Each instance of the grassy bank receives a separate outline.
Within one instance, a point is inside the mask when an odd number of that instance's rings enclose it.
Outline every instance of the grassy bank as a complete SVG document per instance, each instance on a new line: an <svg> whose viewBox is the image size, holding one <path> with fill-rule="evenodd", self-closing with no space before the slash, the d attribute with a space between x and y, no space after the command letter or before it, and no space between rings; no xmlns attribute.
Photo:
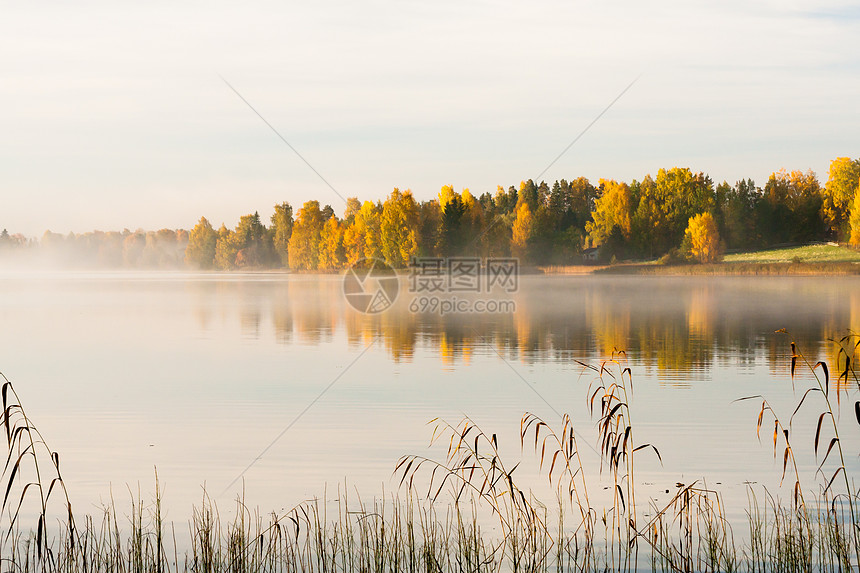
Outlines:
<svg viewBox="0 0 860 573"><path fill-rule="evenodd" d="M781 275L808 276L860 275L860 251L833 244L816 244L811 245L728 254L720 262L707 264L685 263L661 264L655 261L640 263L624 263L604 267L594 268L593 273L609 274L680 276L748 275L777 276Z"/></svg>
<svg viewBox="0 0 860 573"><path fill-rule="evenodd" d="M802 246L728 254L724 258L724 263L856 263L860 263L860 251L835 244L816 244Z"/></svg>
<svg viewBox="0 0 860 573"><path fill-rule="evenodd" d="M664 276L821 276L860 275L860 263L849 262L791 263L722 262L707 264L686 264L626 263L609 266L595 270L594 274L647 275Z"/></svg>

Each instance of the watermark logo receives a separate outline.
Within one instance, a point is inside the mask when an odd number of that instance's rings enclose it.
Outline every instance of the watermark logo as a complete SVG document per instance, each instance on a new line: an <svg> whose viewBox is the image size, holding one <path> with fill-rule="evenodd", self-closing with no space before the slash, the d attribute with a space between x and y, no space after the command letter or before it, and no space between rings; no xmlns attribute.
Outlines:
<svg viewBox="0 0 860 573"><path fill-rule="evenodd" d="M412 298L407 305L408 310L415 314L447 314L497 313L509 314L516 312L516 303L508 296L518 291L518 260L513 258L441 257L413 258L410 263L407 289ZM392 267L380 259L369 258L360 260L348 268L343 278L343 293L348 303L356 310L365 314L378 314L390 309L397 299L400 289L400 277Z"/></svg>
<svg viewBox="0 0 860 573"><path fill-rule="evenodd" d="M399 293L399 279L393 268L381 260L373 258L361 259L348 268L343 279L343 290L346 300L355 310L367 314L377 314L383 312L393 305Z"/></svg>

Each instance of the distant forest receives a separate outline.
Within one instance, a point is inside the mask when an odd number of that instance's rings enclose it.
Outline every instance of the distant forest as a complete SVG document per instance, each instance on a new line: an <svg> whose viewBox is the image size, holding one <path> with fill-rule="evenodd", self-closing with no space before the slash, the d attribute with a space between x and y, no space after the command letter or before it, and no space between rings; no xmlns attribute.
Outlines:
<svg viewBox="0 0 860 573"><path fill-rule="evenodd" d="M119 231L61 235L47 230L39 240L1 231L0 250L4 260L33 260L74 267L120 268L269 269L322 270L344 268L363 258L381 258L394 267L405 267L413 257L477 256L482 257L518 257L524 265L561 265L582 263L585 254L606 262L625 259L716 260L727 250L747 250L814 241L838 241L860 246L860 159L840 158L831 161L827 182L823 186L813 171L773 172L762 189L749 179L715 185L708 175L685 168L660 169L655 176L628 183L601 179L596 186L585 178L536 183L531 180L477 196L467 189L457 193L451 185L443 186L436 199L417 202L409 190L394 189L383 202L349 200L340 218L332 207L311 199L296 211L286 202L277 205L267 226L256 213L243 216L232 230L222 223L217 229L203 216L191 230Z"/></svg>

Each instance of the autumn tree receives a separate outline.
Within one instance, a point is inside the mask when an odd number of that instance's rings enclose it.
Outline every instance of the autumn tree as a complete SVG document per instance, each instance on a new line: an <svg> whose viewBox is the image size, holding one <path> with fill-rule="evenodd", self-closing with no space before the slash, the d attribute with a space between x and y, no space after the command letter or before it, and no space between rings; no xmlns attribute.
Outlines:
<svg viewBox="0 0 860 573"><path fill-rule="evenodd" d="M364 229L363 236L364 241L363 246L363 256L366 258L382 259L381 222L381 216L382 208L380 204L369 201L365 201L362 205L359 215Z"/></svg>
<svg viewBox="0 0 860 573"><path fill-rule="evenodd" d="M323 224L323 218L318 201L306 201L300 210L294 223L288 248L290 269L316 270L319 266L320 243Z"/></svg>
<svg viewBox="0 0 860 573"><path fill-rule="evenodd" d="M347 225L351 225L353 222L357 213L360 211L362 204L356 197L351 197L347 198L343 221Z"/></svg>
<svg viewBox="0 0 860 573"><path fill-rule="evenodd" d="M448 203L455 197L458 195L454 190L452 185L445 185L442 186L438 195L438 202L440 210L443 212Z"/></svg>
<svg viewBox="0 0 860 573"><path fill-rule="evenodd" d="M519 210L520 201L526 201L532 214L537 210L539 204L538 195L538 189L533 180L529 179L521 182L520 183L518 194L518 199L516 205L516 209Z"/></svg>
<svg viewBox="0 0 860 573"><path fill-rule="evenodd" d="M216 244L215 260L215 264L218 269L225 270L229 270L235 268L235 260L238 250L233 231L229 230L223 222L218 231L218 236Z"/></svg>
<svg viewBox="0 0 860 573"><path fill-rule="evenodd" d="M381 250L386 262L393 267L398 268L405 267L418 250L418 241L416 232L418 227L418 207L409 189L402 193L395 187L383 205L380 224L381 244Z"/></svg>
<svg viewBox="0 0 860 573"><path fill-rule="evenodd" d="M347 198L347 204L344 213L342 235L342 241L346 262L346 264L351 265L364 257L364 246L365 226L360 214L361 210L362 204L356 197Z"/></svg>
<svg viewBox="0 0 860 573"><path fill-rule="evenodd" d="M849 218L850 232L849 241L852 246L860 246L860 187L855 192L854 198L851 205Z"/></svg>
<svg viewBox="0 0 860 573"><path fill-rule="evenodd" d="M382 259L381 234L381 218L382 206L366 200L354 214L352 224L346 227L343 239L347 264L352 265L361 259L366 258Z"/></svg>
<svg viewBox="0 0 860 573"><path fill-rule="evenodd" d="M602 179L599 181L601 192L595 203L595 209L592 215L592 221L588 221L585 228L589 239L593 245L602 245L607 242L616 227L625 239L630 238L631 228L631 221L632 199L630 188L626 183Z"/></svg>
<svg viewBox="0 0 860 573"><path fill-rule="evenodd" d="M351 223L347 224L346 219L344 222L344 228L342 240L346 259L346 264L351 266L364 257L364 242L365 228L360 216L360 210L353 214Z"/></svg>
<svg viewBox="0 0 860 573"><path fill-rule="evenodd" d="M530 241L534 232L534 217L528 199L522 195L516 210L516 217L512 228L511 251L514 256L519 258L524 262L530 260Z"/></svg>
<svg viewBox="0 0 860 573"><path fill-rule="evenodd" d="M664 253L681 242L690 217L703 212L713 210L715 202L713 185L709 177L701 173L694 174L689 168L674 167L668 170L660 168L653 182L648 177L637 187L638 203L635 216L639 240L645 242L639 247L648 245L649 256Z"/></svg>
<svg viewBox="0 0 860 573"><path fill-rule="evenodd" d="M218 235L210 223L204 216L200 220L189 233L188 244L185 251L185 262L190 266L201 269L209 269L213 267L215 263L215 254Z"/></svg>
<svg viewBox="0 0 860 573"><path fill-rule="evenodd" d="M828 180L823 190L822 214L825 222L835 238L841 238L845 236L847 230L846 226L849 220L849 212L853 212L852 206L860 180L860 159L852 159L848 157L841 157L831 161Z"/></svg>
<svg viewBox="0 0 860 573"><path fill-rule="evenodd" d="M343 267L346 259L345 248L344 250L343 239L344 231L341 223L334 215L324 222L320 235L319 256L319 269L338 269Z"/></svg>
<svg viewBox="0 0 860 573"><path fill-rule="evenodd" d="M293 210L291 204L285 202L274 206L275 211L271 218L273 241L273 247L274 251L280 260L283 266L289 266L289 241L292 233L293 223Z"/></svg>
<svg viewBox="0 0 860 573"><path fill-rule="evenodd" d="M690 218L685 234L684 243L689 246L690 252L690 256L694 259L702 263L706 263L715 262L719 260L721 252L719 232L714 218L710 213L706 212Z"/></svg>

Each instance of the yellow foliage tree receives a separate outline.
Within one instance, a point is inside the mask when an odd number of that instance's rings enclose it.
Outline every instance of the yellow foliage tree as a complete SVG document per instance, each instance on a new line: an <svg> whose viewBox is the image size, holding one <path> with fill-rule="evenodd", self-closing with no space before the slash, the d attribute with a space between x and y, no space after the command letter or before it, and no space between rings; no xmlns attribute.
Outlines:
<svg viewBox="0 0 860 573"><path fill-rule="evenodd" d="M849 221L850 225L850 237L849 241L852 246L860 246L860 186L858 186L851 205Z"/></svg>
<svg viewBox="0 0 860 573"><path fill-rule="evenodd" d="M822 214L825 221L832 230L838 234L844 224L849 218L849 211L853 213L852 203L855 197L860 179L860 159L854 160L848 157L841 157L831 161L828 180L822 193L823 197Z"/></svg>
<svg viewBox="0 0 860 573"><path fill-rule="evenodd" d="M446 185L441 187L438 197L438 201L440 210L444 211L445 207L454 197L458 195L453 189L453 185Z"/></svg>
<svg viewBox="0 0 860 573"><path fill-rule="evenodd" d="M345 227L343 231L343 246L345 251L346 265L352 265L364 257L364 237L365 229L363 221L360 214L360 204L358 209L353 210L349 217L344 220Z"/></svg>
<svg viewBox="0 0 860 573"><path fill-rule="evenodd" d="M215 263L216 267L222 270L227 270L235 268L235 259L239 249L236 243L235 233L227 228L223 222L218 231L218 235L216 244L215 259Z"/></svg>
<svg viewBox="0 0 860 573"><path fill-rule="evenodd" d="M360 214L365 226L364 243L364 257L369 258L383 259L381 248L381 206L368 201L364 201Z"/></svg>
<svg viewBox="0 0 860 573"><path fill-rule="evenodd" d="M381 208L370 201L365 201L359 210L355 212L352 224L344 230L343 242L347 264L351 265L363 258L375 258L382 259L381 242Z"/></svg>
<svg viewBox="0 0 860 573"><path fill-rule="evenodd" d="M320 237L323 226L323 219L318 201L307 201L299 211L293 226L288 246L289 266L294 269L314 270L318 268L320 251Z"/></svg>
<svg viewBox="0 0 860 573"><path fill-rule="evenodd" d="M626 183L601 179L599 183L603 193L596 202L594 211L592 215L593 219L586 224L586 230L592 245L603 245L611 235L614 227L619 227L624 237L629 239L631 231L631 222L632 202L631 191Z"/></svg>
<svg viewBox="0 0 860 573"><path fill-rule="evenodd" d="M533 234L534 228L534 218L527 201L521 199L518 203L516 210L516 218L513 225L511 242L512 254L522 259L526 259L528 254L528 244Z"/></svg>
<svg viewBox="0 0 860 573"><path fill-rule="evenodd" d="M343 245L343 228L337 219L333 216L328 219L323 226L320 237L319 269L337 269L342 267L344 263L345 257Z"/></svg>
<svg viewBox="0 0 860 573"><path fill-rule="evenodd" d="M381 240L381 249L387 263L397 268L406 266L417 251L418 247L416 232L418 225L418 206L409 190L402 192L395 188L383 205L380 224Z"/></svg>
<svg viewBox="0 0 860 573"><path fill-rule="evenodd" d="M705 263L714 262L719 260L721 255L720 248L720 239L717 227L716 222L711 214L706 212L690 218L688 226L685 232L685 242L689 244L692 257L700 262Z"/></svg>
<svg viewBox="0 0 860 573"><path fill-rule="evenodd" d="M218 234L204 216L200 220L197 224L191 231L185 253L185 259L186 263L194 267L202 269L210 269L214 264Z"/></svg>

